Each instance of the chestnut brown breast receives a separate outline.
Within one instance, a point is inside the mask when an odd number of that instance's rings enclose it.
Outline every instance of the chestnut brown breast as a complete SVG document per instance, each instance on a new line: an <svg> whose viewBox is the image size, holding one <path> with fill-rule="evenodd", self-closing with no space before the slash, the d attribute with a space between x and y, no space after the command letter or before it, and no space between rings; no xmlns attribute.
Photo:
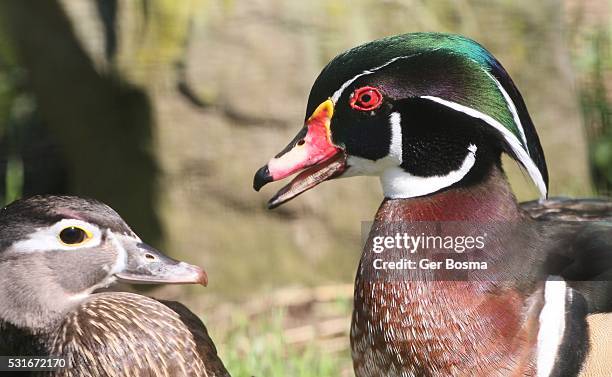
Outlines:
<svg viewBox="0 0 612 377"><path fill-rule="evenodd" d="M372 254L370 243L375 236L392 234L405 223L425 221L470 221L478 228L478 222L502 221L512 225L523 220L511 195L504 185L493 184L486 188L450 191L428 198L385 200L378 211L362 256L355 283L355 305L351 330L351 341L355 371L358 377L401 376L535 376L535 359L539 312L542 307L543 283L535 283L527 288L528 293L502 281L470 279L443 280L433 275L419 275L411 271L374 271L373 258L398 258L392 253ZM505 252L489 245L483 252L493 259Z"/></svg>

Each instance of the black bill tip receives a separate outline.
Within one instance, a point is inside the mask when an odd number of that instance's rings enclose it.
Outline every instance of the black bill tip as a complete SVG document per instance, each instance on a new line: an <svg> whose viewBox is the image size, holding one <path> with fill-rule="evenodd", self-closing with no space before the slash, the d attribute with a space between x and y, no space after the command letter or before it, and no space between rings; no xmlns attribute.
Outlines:
<svg viewBox="0 0 612 377"><path fill-rule="evenodd" d="M272 182L273 180L272 176L271 176L267 165L265 165L257 171L254 177L253 186L253 187L255 191L259 191L262 187L268 183Z"/></svg>
<svg viewBox="0 0 612 377"><path fill-rule="evenodd" d="M267 209L271 210L276 208L285 202L279 197L281 196L280 193L278 193L272 197L268 202L267 205Z"/></svg>

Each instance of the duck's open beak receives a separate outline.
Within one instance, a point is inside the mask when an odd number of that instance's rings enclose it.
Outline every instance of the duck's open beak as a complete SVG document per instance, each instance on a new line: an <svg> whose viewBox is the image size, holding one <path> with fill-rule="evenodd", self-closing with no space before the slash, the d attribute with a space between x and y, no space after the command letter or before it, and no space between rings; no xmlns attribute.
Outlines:
<svg viewBox="0 0 612 377"><path fill-rule="evenodd" d="M317 107L297 136L277 155L255 173L253 187L258 192L265 184L285 178L297 172L302 171L292 181L273 196L268 203L270 210L290 200L326 180L340 176L346 170L346 156L343 150L332 143L331 138L330 126L334 110L333 100L328 99Z"/></svg>
<svg viewBox="0 0 612 377"><path fill-rule="evenodd" d="M200 267L176 260L165 255L159 251L141 242L130 237L126 237L127 241L122 239L120 241L127 254L127 259L125 265L122 269L114 274L121 281L133 284L200 284L206 286L208 283L208 278L206 272Z"/></svg>

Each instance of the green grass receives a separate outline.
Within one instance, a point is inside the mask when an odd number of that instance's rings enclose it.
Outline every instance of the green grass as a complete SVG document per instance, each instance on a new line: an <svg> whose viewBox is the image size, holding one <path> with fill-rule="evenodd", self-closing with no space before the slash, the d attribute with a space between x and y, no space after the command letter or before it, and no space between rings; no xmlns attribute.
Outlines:
<svg viewBox="0 0 612 377"><path fill-rule="evenodd" d="M220 354L231 375L235 377L284 377L288 376L297 377L335 377L346 375L348 371L352 370L348 348L349 338L346 339L347 347L345 351L332 353L321 349L314 343L298 347L287 342L283 329L285 314L283 309L275 309L267 318L253 321L243 317L234 319L235 326L233 330L227 333L223 339L215 339L219 347Z"/></svg>

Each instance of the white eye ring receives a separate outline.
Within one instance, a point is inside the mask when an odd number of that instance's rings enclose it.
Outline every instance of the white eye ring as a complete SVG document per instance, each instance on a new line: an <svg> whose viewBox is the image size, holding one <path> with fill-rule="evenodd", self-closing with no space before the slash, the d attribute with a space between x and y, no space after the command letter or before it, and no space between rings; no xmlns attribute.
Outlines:
<svg viewBox="0 0 612 377"><path fill-rule="evenodd" d="M93 234L89 231L80 227L74 226L70 226L63 229L58 233L58 237L61 243L65 245L75 247L83 244L89 241L93 238Z"/></svg>
<svg viewBox="0 0 612 377"><path fill-rule="evenodd" d="M17 242L10 248L16 252L26 253L50 251L55 250L75 250L81 248L98 246L101 242L101 230L96 226L90 223L81 220L73 219L63 219L51 226L44 228L40 228L33 233L26 239ZM70 244L63 242L60 237L60 233L67 228L77 228L83 230L87 236L85 240L77 244Z"/></svg>

